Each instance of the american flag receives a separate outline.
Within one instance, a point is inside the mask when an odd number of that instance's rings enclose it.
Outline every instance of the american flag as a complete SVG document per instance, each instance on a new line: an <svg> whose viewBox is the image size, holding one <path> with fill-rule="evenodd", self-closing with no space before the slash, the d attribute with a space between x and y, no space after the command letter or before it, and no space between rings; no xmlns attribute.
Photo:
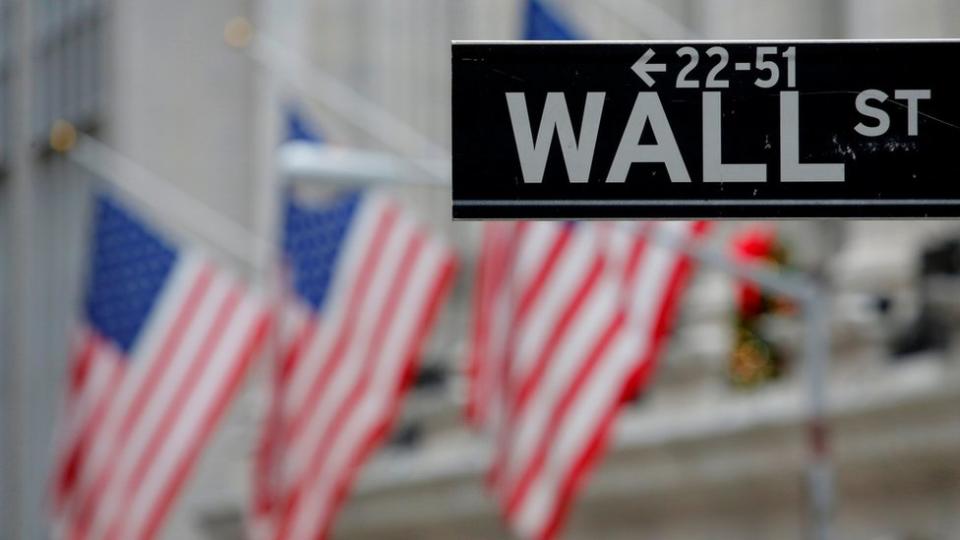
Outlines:
<svg viewBox="0 0 960 540"><path fill-rule="evenodd" d="M494 434L495 444L489 480L509 524L525 538L554 538L579 486L601 454L620 404L640 390L649 377L687 272L689 259L649 241L656 228L662 228L682 239L702 233L703 223L671 223L639 225L537 222L487 224L475 286L474 314L467 364L469 383L467 413L469 420Z"/></svg>
<svg viewBox="0 0 960 540"><path fill-rule="evenodd" d="M397 414L401 397L416 368L418 356L452 276L455 263L451 251L392 202L376 194L354 192L310 206L291 196L286 209L284 246L291 294L284 306L271 407L264 430L255 473L254 535L274 539L327 537L337 511L363 461L377 445Z"/></svg>
<svg viewBox="0 0 960 540"><path fill-rule="evenodd" d="M109 196L98 196L94 204L95 220L83 319L77 332L68 380L64 427L52 484L55 536L76 539L138 539L156 536L169 509L265 337L270 319L255 296L248 294L243 284L198 252L173 246Z"/></svg>

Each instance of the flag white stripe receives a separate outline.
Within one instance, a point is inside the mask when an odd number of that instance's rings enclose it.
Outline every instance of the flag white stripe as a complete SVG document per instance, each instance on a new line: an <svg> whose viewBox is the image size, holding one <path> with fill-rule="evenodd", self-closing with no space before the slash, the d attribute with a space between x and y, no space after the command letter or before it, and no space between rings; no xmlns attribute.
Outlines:
<svg viewBox="0 0 960 540"><path fill-rule="evenodd" d="M133 501L129 506L129 513L122 517L126 526L119 538L140 538L147 520L162 497L162 491L174 475L178 465L185 457L185 452L201 435L206 411L214 407L237 364L248 337L255 329L260 312L256 302L248 297L235 309L198 383L183 403L169 405L178 408L177 420L173 423L174 427L163 441L162 446L140 483L140 489L133 494Z"/></svg>
<svg viewBox="0 0 960 540"><path fill-rule="evenodd" d="M81 441L89 436L89 429L99 402L110 398L107 390L114 380L120 367L117 353L111 353L109 344L95 344L89 361L88 372L85 379L66 409L65 413L68 418L65 424L66 433L63 438L60 447L65 453L71 451L79 445ZM88 332L84 332L89 340L95 340Z"/></svg>
<svg viewBox="0 0 960 540"><path fill-rule="evenodd" d="M289 450L289 480L296 482L304 472L315 450L328 434L329 426L334 419L340 403L347 397L355 382L362 374L363 360L372 344L370 339L386 300L393 278L397 273L413 232L410 221L401 220L390 230L380 263L374 272L365 301L361 307L356 321L357 327L337 369L327 386L327 390L312 403L306 404L311 412L302 435L293 440ZM329 336L329 341L336 341L337 335ZM326 357L325 362L333 361Z"/></svg>
<svg viewBox="0 0 960 540"><path fill-rule="evenodd" d="M95 345L92 354L90 368L92 372L88 377L78 399L84 399L90 402L88 410L81 410L79 405L70 422L70 433L61 455L66 458L66 453L75 449L77 445L84 444L96 443L91 434L95 431L97 425L94 421L93 415L95 407L108 407L112 389L118 381L117 375L122 369L122 362L119 351L111 344L102 342ZM98 396L93 393L98 391L103 393ZM70 409L75 409L71 403Z"/></svg>
<svg viewBox="0 0 960 540"><path fill-rule="evenodd" d="M511 378L516 381L525 380L537 358L547 346L551 334L560 323L565 308L573 299L574 294L590 270L595 248L592 244L597 239L582 230L575 232L560 256L553 271L548 275L544 286L525 319L516 326L517 338L516 353L511 366Z"/></svg>
<svg viewBox="0 0 960 540"><path fill-rule="evenodd" d="M514 228L514 235L519 235L519 242L520 246L515 253L515 264L511 270L513 279L508 282L512 287L516 287L515 292L524 291L529 287L538 269L546 259L549 251L556 240L562 234L562 230L558 223L535 221L526 223L523 229L519 227Z"/></svg>
<svg viewBox="0 0 960 540"><path fill-rule="evenodd" d="M126 487L141 457L150 449L148 445L159 427L172 398L179 387L186 384L185 378L194 362L198 361L197 355L209 333L217 313L230 288L231 282L219 274L212 281L183 337L179 342L170 360L150 394L125 441L114 440L113 452L109 459L100 466L105 469L112 468L110 479L104 492L96 515L94 531L103 533L118 509L126 505ZM139 361L134 360L127 372L132 376L135 371L149 372L156 357L152 356ZM174 325L167 325L160 333L165 340ZM119 423L115 428L114 437L122 437ZM182 297L177 303L184 304ZM140 387L138 393L145 391Z"/></svg>
<svg viewBox="0 0 960 540"><path fill-rule="evenodd" d="M640 361L652 361L659 323L672 298L670 288L685 257L648 239L639 252L634 251L642 236L665 230L687 237L700 227L699 223L659 223L644 227L619 227L603 224L583 224L570 231L570 243L549 274L522 321L516 321L516 312L496 313L498 307L527 295L550 251L549 231L531 226L527 233L536 230L538 252L517 255L507 283L481 298L487 304L476 315L486 318L487 333L472 345L483 355L472 372L471 406L486 412L485 424L499 436L494 465L495 487L514 529L524 537L541 537L552 532L573 486L572 480L583 472L585 452L609 429L608 419L619 408L623 388L642 367ZM504 381L493 377L501 358L491 353L495 342L512 348L511 385L533 384L523 391L531 391L520 409L516 397L504 396ZM582 290L586 294L561 334L556 334L564 311ZM590 289L583 290L588 273L598 261L605 257L605 272ZM533 371L535 359L549 348L550 356L542 374ZM558 235L566 232L559 224L541 224ZM484 257L496 253L496 243L485 243ZM525 240L509 249L526 250ZM508 427L503 424L502 417L515 416ZM639 257L629 269L627 265L634 255ZM599 358L589 356L603 346ZM493 318L506 319L496 327Z"/></svg>
<svg viewBox="0 0 960 540"><path fill-rule="evenodd" d="M658 316L662 302L653 300L660 300L663 296L673 269L681 257L675 251L650 241L645 250L642 263L638 268L631 294L634 301L630 311L632 317L631 324L635 328L648 328L656 322L654 318ZM684 223L671 223L657 225L669 230L685 239L692 231L692 227Z"/></svg>
<svg viewBox="0 0 960 540"><path fill-rule="evenodd" d="M279 424L294 425L288 429L291 439L276 442L279 453L269 456L282 467L275 489L262 481L271 467L261 467L257 488L263 490L255 532L276 539L280 534L294 538L313 537L313 531L328 530L338 503L337 492L348 487L356 463L364 457L374 434L392 418L401 384L414 342L421 342L420 327L426 315L434 311L436 298L453 258L442 244L434 242L393 203L379 196L366 194L344 241L349 245L355 263L351 269L340 263L334 271L341 284L315 317L317 329L294 361L302 369L284 385L276 388L275 401L285 401ZM315 385L318 373L325 377L322 392ZM268 438L277 428L268 426L263 436ZM300 387L293 396L290 386L296 382ZM266 438L262 440L268 448L274 442ZM366 221L368 225L365 230L357 225ZM297 304L304 299L291 298ZM436 249L435 255L424 255Z"/></svg>
<svg viewBox="0 0 960 540"><path fill-rule="evenodd" d="M123 380L106 405L108 411L103 419L89 434L93 444L80 473L76 490L77 504L84 505L91 504L93 484L105 468L116 463L117 453L116 439L121 424L129 411L132 402L139 394L149 372L149 367L167 336L167 329L171 327L181 311L183 300L195 279L200 266L198 261L192 257L186 256L174 267L155 308L141 331L142 339L132 348L129 360L116 360L124 366Z"/></svg>
<svg viewBox="0 0 960 540"><path fill-rule="evenodd" d="M333 420L338 406L345 398L358 377L363 366L361 361L371 344L369 338L373 331L391 283L390 277L396 273L408 238L409 229L399 226L389 231L380 265L375 269L363 302L359 307L353 335L345 350L338 370L334 372L328 386L328 391L318 396L314 402L305 404L311 412L301 437L297 439L289 450L291 466L295 467L289 477L291 481L298 481L317 446L326 435L329 425ZM339 337L339 331L322 337L332 343ZM334 360L326 357L325 362Z"/></svg>
<svg viewBox="0 0 960 540"><path fill-rule="evenodd" d="M515 480L529 464L529 459L543 437L564 392L578 373L596 343L598 336L602 335L614 313L617 300L614 289L600 285L592 290L585 305L579 310L569 332L562 339L543 376L542 383L516 421L517 428L511 443L512 451L506 455L508 478Z"/></svg>
<svg viewBox="0 0 960 540"><path fill-rule="evenodd" d="M67 435L62 443L56 481L58 499L52 534L77 540L109 538L150 538L176 494L190 466L231 395L254 347L259 345L268 319L257 301L235 312L233 301L222 305L224 285L233 287L235 301L245 298L240 283L221 276L205 257L192 250L176 250L169 272L162 279L150 265L162 263L167 258L152 246L154 234L133 216L118 209L99 214L92 265L98 273L106 263L105 285L116 290L100 297L101 289L93 289L94 300L109 315L122 315L123 308L146 308L145 319L136 331L130 351L118 349L116 328L97 326L98 319L86 320L80 336L84 349L73 351L74 365L68 393ZM159 291L137 291L150 305L126 305L130 287L160 285ZM156 489L141 489L142 478L156 479L158 475L164 480ZM231 331L221 339L233 341L219 344L220 330L210 333L217 321ZM133 515L147 520L129 529L119 529ZM247 318L246 328L231 327L239 313ZM168 470L156 471L157 463L176 465ZM230 373L227 379L215 369L221 364ZM85 445L82 453L74 451L81 442ZM132 503L139 513L130 513ZM131 262L129 255L142 257Z"/></svg>
<svg viewBox="0 0 960 540"><path fill-rule="evenodd" d="M673 251L651 243L647 247L637 268L632 297L636 301L630 312L633 318L628 328L643 331L634 333L639 342L634 340L634 336L624 337L618 340L620 351L612 350L598 368L598 372L581 391L561 423L562 427L554 443L550 445L546 464L536 477L521 505L516 520L519 530L533 537L538 536L553 512L560 496L560 485L572 472L571 468L592 438L596 426L615 404L620 395L610 391L630 373L634 360L629 351L644 351L650 346L656 320L661 310L664 293L672 275L672 271L679 258Z"/></svg>
<svg viewBox="0 0 960 540"><path fill-rule="evenodd" d="M77 397L71 404L72 426L70 440L74 439L89 421L97 405L105 396L104 392L111 382L119 367L117 353L110 350L109 346L100 345L96 347L91 359L88 373L83 385L79 390Z"/></svg>
<svg viewBox="0 0 960 540"><path fill-rule="evenodd" d="M67 414L64 419L71 423L79 411L80 403L83 399L82 393L90 382L92 372L90 368L92 368L93 353L96 349L96 341L95 334L84 325L80 325L74 331L71 336L69 353L67 381L67 396L68 402L71 406L69 410L63 411ZM86 356L86 365L88 369L82 372L81 363ZM77 381L75 377L84 372L84 376Z"/></svg>
<svg viewBox="0 0 960 540"><path fill-rule="evenodd" d="M429 290L439 280L443 254L436 244L427 245L415 262L407 281L402 288L402 297L396 308L400 311L390 316L388 334L373 365L377 367L370 373L372 381L358 407L351 412L342 432L330 434L336 441L318 480L312 484L309 497L300 507L300 515L296 519L297 526L293 538L311 538L320 531L309 530L310 524L322 524L327 518L316 513L332 511L332 489L336 487L338 476L346 473L351 458L363 443L367 435L385 416L387 407L392 406L393 390L402 376L407 358L398 352L408 351L416 329L428 306Z"/></svg>
<svg viewBox="0 0 960 540"><path fill-rule="evenodd" d="M282 315L277 322L277 344L281 346L280 354L285 354L289 346L297 340L302 333L312 321L308 310L301 305L290 302L277 307L277 309L282 310Z"/></svg>
<svg viewBox="0 0 960 540"><path fill-rule="evenodd" d="M491 351L483 362L489 368L485 370L486 380L480 394L485 396L489 395L491 399L485 399L482 404L487 422L499 422L502 411L501 404L506 392L499 379L500 374L504 372L506 367L505 363L511 323L510 311L512 306L508 295L497 294L494 300L495 304L491 316Z"/></svg>
<svg viewBox="0 0 960 540"><path fill-rule="evenodd" d="M561 423L562 427L553 443L549 447L548 456L543 468L536 477L520 507L516 519L518 529L531 537L538 537L553 511L560 495L561 483L567 478L576 459L592 440L598 424L620 398L619 392L610 391L623 381L632 368L636 342L622 333L599 364L587 383L580 391Z"/></svg>
<svg viewBox="0 0 960 540"><path fill-rule="evenodd" d="M343 240L345 248L338 261L333 273L334 279L328 286L329 295L323 310L324 315L319 322L320 326L312 342L307 344L300 356L314 360L297 363L283 395L285 414L294 414L303 407L308 397L310 384L325 362L329 360L329 354L338 333L346 322L344 318L349 311L347 306L353 295L363 262L369 252L383 213L379 209L380 201L365 197L356 210L354 221Z"/></svg>
<svg viewBox="0 0 960 540"><path fill-rule="evenodd" d="M513 223L492 223L487 225L483 241L483 251L478 264L478 278L484 281L479 284L481 296L475 298L478 307L482 305L484 311L476 316L480 318L474 322L475 328L483 326L484 335L472 335L470 346L474 348L472 354L476 357L468 359L472 364L470 399L478 425L488 426L497 420L499 413L500 385L497 377L504 365L510 331L513 303L509 294L501 294L501 290L512 281L513 266L508 263L509 251L507 243L511 241L511 236L517 229ZM481 395L489 399L478 399Z"/></svg>

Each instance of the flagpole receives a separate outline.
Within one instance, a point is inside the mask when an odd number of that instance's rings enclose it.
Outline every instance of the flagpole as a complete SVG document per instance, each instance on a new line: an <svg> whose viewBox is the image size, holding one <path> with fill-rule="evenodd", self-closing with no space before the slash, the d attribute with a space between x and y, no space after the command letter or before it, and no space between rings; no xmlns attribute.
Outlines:
<svg viewBox="0 0 960 540"><path fill-rule="evenodd" d="M274 243L267 242L255 255L256 275L272 313L272 319L264 344L264 361L255 373L256 382L265 397L256 426L253 458L249 471L252 480L247 497L248 503L245 524L246 535L257 538L266 536L266 530L257 530L264 525L258 521L256 506L259 497L265 495L256 491L262 480L258 476L267 444L263 438L275 432L273 413L277 397L274 393L277 377L279 373L280 337L284 314L280 272L279 255ZM279 241L279 208L282 197L282 184L278 179L278 152L281 140L278 109L280 105L280 85L273 73L265 71L255 78L255 127L257 134L254 139L257 168L255 183L258 197L254 212L254 228L261 237ZM255 20L265 27L272 27L280 16L281 6L275 2L262 2ZM254 33L253 25L244 19L246 32L241 41L227 41L234 48L247 46Z"/></svg>
<svg viewBox="0 0 960 540"><path fill-rule="evenodd" d="M318 100L345 120L397 153L414 168L433 179L434 183L446 186L450 185L450 150L432 140L386 109L362 95L351 87L304 58L299 54L264 36L254 36L249 43L244 45L249 58L267 70L278 74L302 94ZM417 156L424 159L415 159L406 156Z"/></svg>
<svg viewBox="0 0 960 540"><path fill-rule="evenodd" d="M166 225L189 237L194 236L205 240L222 252L251 268L256 268L255 253L268 249L267 240L145 168L137 162L91 136L77 133L75 146L65 150L66 157L128 195Z"/></svg>
<svg viewBox="0 0 960 540"><path fill-rule="evenodd" d="M809 448L807 477L809 498L810 528L809 535L814 540L828 540L831 536L831 524L835 499L835 486L831 456L830 434L827 417L827 398L826 393L830 352L830 323L828 298L820 288L813 287L803 304L806 321L805 363L804 370L809 393L807 424L807 437Z"/></svg>
<svg viewBox="0 0 960 540"><path fill-rule="evenodd" d="M835 502L835 491L828 420L827 393L831 339L829 321L829 303L825 292L817 283L803 275L773 271L757 265L736 261L721 251L704 245L697 239L691 240L658 228L652 239L660 245L685 253L700 262L737 278L753 282L766 289L793 299L801 306L805 328L803 369L808 395L805 427L808 446L807 468L808 536L811 540L828 540L831 536L831 526Z"/></svg>

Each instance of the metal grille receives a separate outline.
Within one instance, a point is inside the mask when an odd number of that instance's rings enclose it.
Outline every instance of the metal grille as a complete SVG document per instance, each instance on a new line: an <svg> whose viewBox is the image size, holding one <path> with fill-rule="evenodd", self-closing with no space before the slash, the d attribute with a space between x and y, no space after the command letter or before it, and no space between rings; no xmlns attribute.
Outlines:
<svg viewBox="0 0 960 540"><path fill-rule="evenodd" d="M106 4L105 0L42 0L35 3L33 19L35 23L34 34L35 82L37 87L32 127L33 136L38 140L44 140L53 121L64 118L83 128L88 129L95 126L102 112L104 80L103 74Z"/></svg>
<svg viewBox="0 0 960 540"><path fill-rule="evenodd" d="M59 118L64 118L86 129L95 127L103 112L104 74L104 44L106 33L106 0L39 0L32 4L34 77L35 93L32 113L31 134L37 142L45 140L52 122ZM9 167L12 117L11 90L15 59L11 38L15 6L13 0L0 0L0 175Z"/></svg>

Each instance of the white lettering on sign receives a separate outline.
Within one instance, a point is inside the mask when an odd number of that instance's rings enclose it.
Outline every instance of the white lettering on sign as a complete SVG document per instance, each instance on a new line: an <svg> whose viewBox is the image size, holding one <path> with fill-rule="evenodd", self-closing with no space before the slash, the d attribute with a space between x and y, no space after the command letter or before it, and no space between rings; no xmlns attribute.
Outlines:
<svg viewBox="0 0 960 540"><path fill-rule="evenodd" d="M690 177L658 94L654 92L639 92L636 99L606 181L613 183L624 183L631 165L635 163L665 163L671 182L691 182ZM648 122L656 139L656 144L640 145L639 141Z"/></svg>
<svg viewBox="0 0 960 540"><path fill-rule="evenodd" d="M887 100L889 96L885 92L874 89L869 89L862 92L857 96L855 104L858 112L865 116L876 120L876 125L872 126L867 125L861 121L853 128L860 134L867 137L877 137L883 135L889 130L890 124L890 118L886 111L871 104L872 101L881 104Z"/></svg>
<svg viewBox="0 0 960 540"><path fill-rule="evenodd" d="M655 86L655 79L649 74L653 72L665 72L667 68L665 64L655 63L649 63L655 54L652 49L648 49L640 59L630 68L650 87Z"/></svg>
<svg viewBox="0 0 960 540"><path fill-rule="evenodd" d="M536 140L533 136L525 95L521 93L509 92L506 96L524 181L526 183L541 183L544 173L554 132L558 134L563 156L570 181L576 183L583 183L588 181L596 143L605 94L601 92L592 92L587 94L585 107L579 137L575 136L565 95L560 92L549 92L545 104Z"/></svg>
<svg viewBox="0 0 960 540"><path fill-rule="evenodd" d="M734 72L755 71L753 85L764 90L780 86L779 101L780 182L845 182L846 168L844 163L803 163L800 136L800 95L797 89L797 47L757 46L753 62L732 62L728 49L721 46L710 47L704 56L710 69L697 69L702 55L694 46L684 46L675 51L679 65L674 88L702 92L702 177L704 183L763 183L768 181L768 163L724 163L723 148L725 123L734 124L734 118L723 119L723 90L729 91L732 83L724 74L732 64ZM579 132L575 134L565 92L546 93L543 111L535 136L528 108L527 94L520 92L505 92L524 183L542 183L556 132L569 183L589 183L606 97L606 92L587 92ZM671 183L691 183L690 175L659 93L649 90L638 92L604 182L625 183L633 164L664 164ZM891 112L882 106L893 98L906 112L907 136L918 137L921 101L932 99L930 89L896 89L891 93L876 89L865 89L856 96L854 107L862 118L852 129L863 137L881 137L891 130ZM652 62L656 53L650 47L630 68L649 89L657 83L654 75L667 72L667 64ZM641 136L648 127L656 142L640 143ZM682 134L689 126L679 126Z"/></svg>
<svg viewBox="0 0 960 540"><path fill-rule="evenodd" d="M908 105L908 136L918 136L918 119L919 111L918 104L919 100L926 100L931 98L931 90L897 90L895 93L895 98L898 99L906 100Z"/></svg>
<svg viewBox="0 0 960 540"><path fill-rule="evenodd" d="M704 182L767 182L767 168L765 164L723 164L722 159L722 127L721 92L705 92L703 96L703 174Z"/></svg>
<svg viewBox="0 0 960 540"><path fill-rule="evenodd" d="M881 90L869 89L858 94L855 104L857 110L860 114L876 121L876 125L869 126L862 121L853 128L860 134L869 137L878 137L886 134L890 128L890 116L888 112L870 103L875 102L879 105L889 100L889 95ZM931 99L931 90L908 90L903 89L895 91L894 96L896 100L905 100L907 104L907 135L914 137L919 135L919 101Z"/></svg>
<svg viewBox="0 0 960 540"><path fill-rule="evenodd" d="M845 164L800 164L799 118L799 95L797 91L785 91L780 94L780 136L781 182L845 182Z"/></svg>

